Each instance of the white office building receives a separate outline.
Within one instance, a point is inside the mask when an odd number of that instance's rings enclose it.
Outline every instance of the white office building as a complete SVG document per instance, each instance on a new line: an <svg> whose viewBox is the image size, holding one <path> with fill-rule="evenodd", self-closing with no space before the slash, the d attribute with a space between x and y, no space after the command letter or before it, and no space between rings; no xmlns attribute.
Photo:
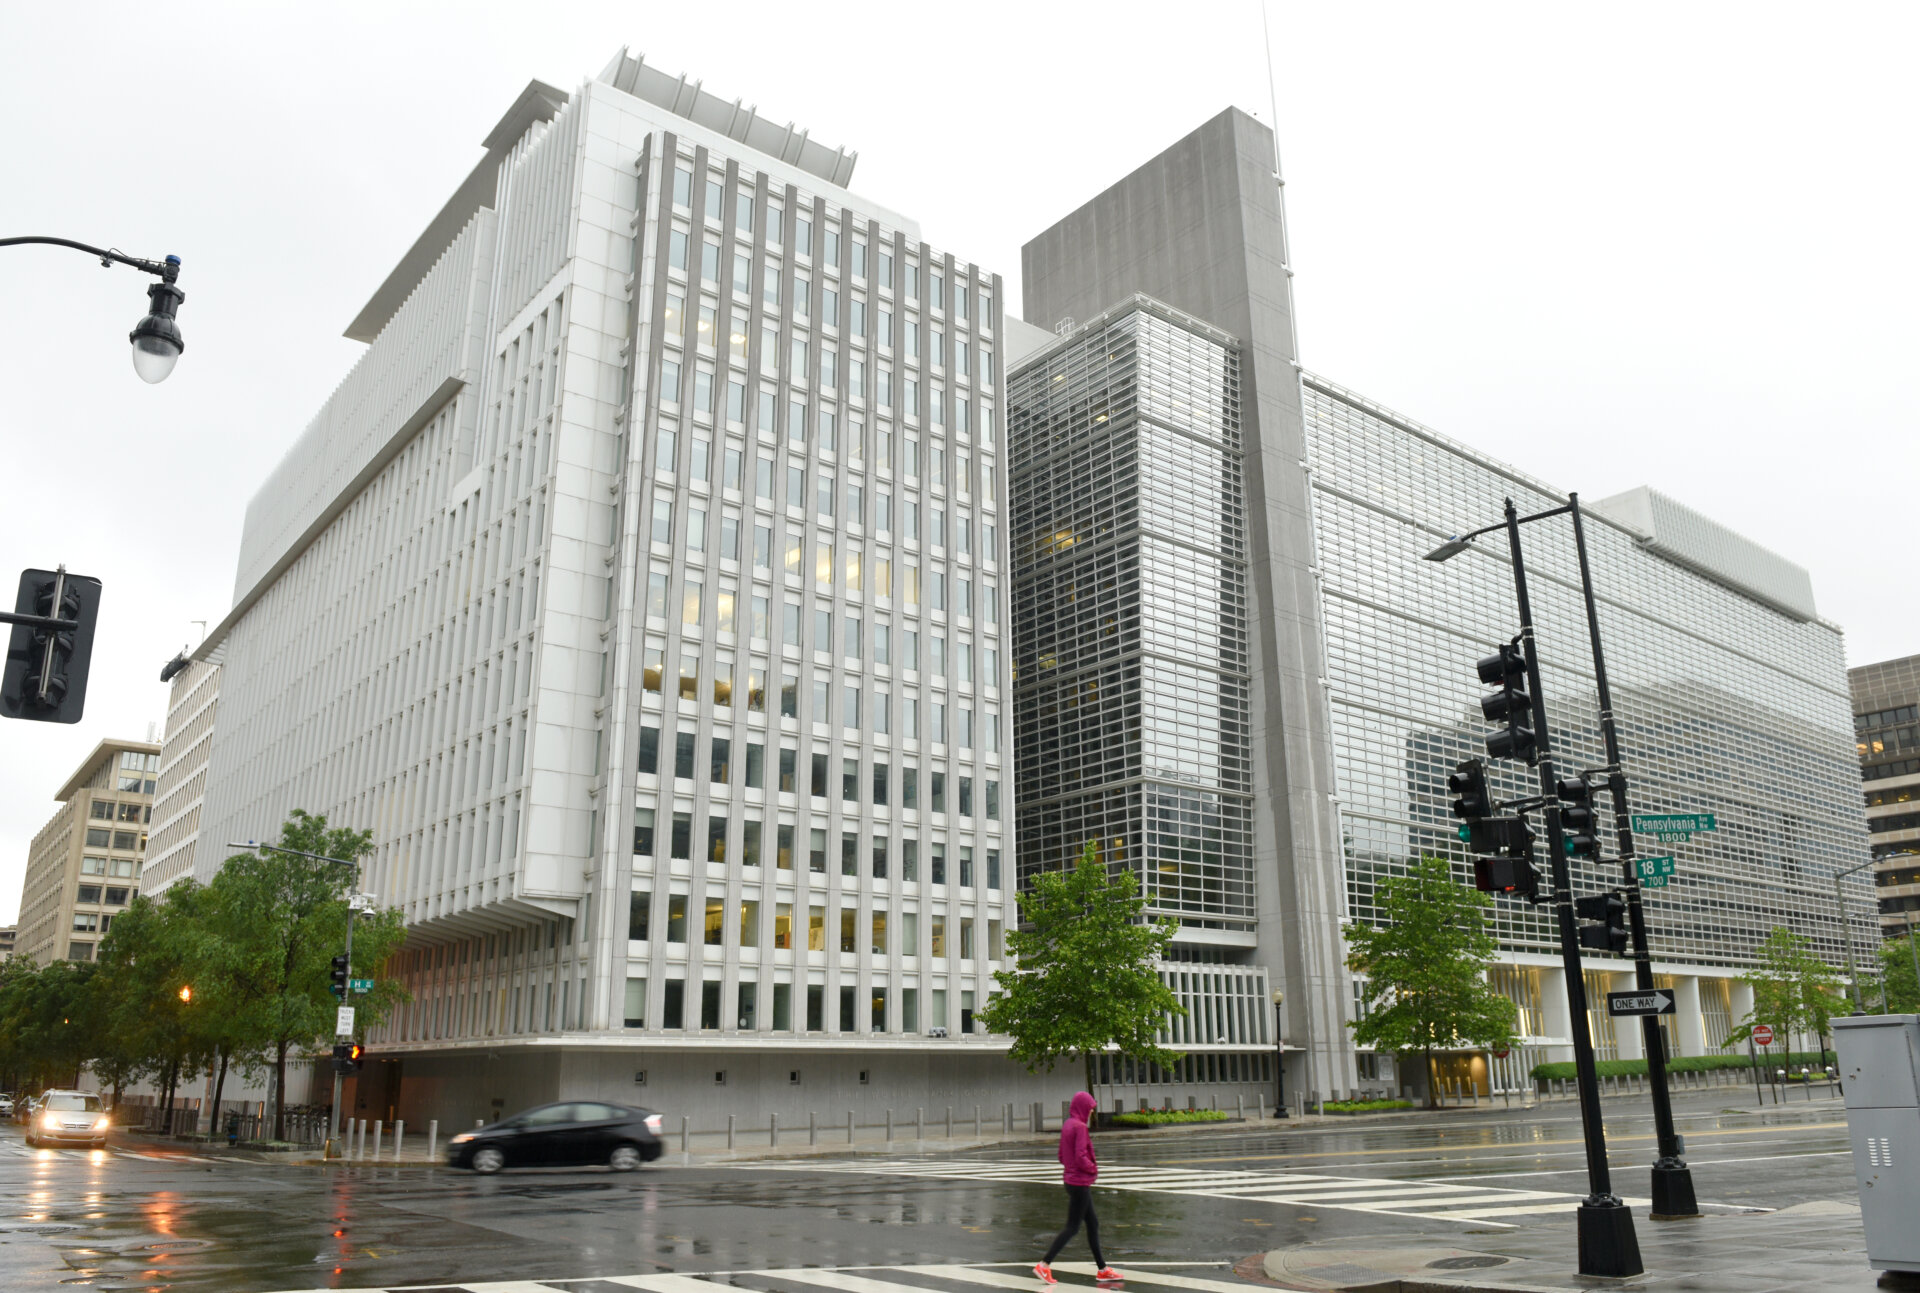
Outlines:
<svg viewBox="0 0 1920 1293"><path fill-rule="evenodd" d="M855 158L624 54L571 95L534 82L486 138L486 155L347 330L369 347L249 504L232 607L178 681L160 794L171 825L160 883L216 872L233 840L269 839L295 807L375 834L361 887L404 913L411 933L398 967L415 999L371 1036L356 1112L454 1123L545 1099L595 1095L702 1115L957 1107L1057 1099L1072 1077L1029 1078L976 1023L1015 918L1001 378L1016 353L996 274L923 243L916 224L847 190Z"/></svg>

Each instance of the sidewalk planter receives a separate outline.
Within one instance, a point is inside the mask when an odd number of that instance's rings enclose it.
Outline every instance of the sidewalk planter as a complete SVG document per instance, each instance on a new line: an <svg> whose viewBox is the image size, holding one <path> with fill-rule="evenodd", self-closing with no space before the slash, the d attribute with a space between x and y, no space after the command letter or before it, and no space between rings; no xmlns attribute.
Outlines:
<svg viewBox="0 0 1920 1293"><path fill-rule="evenodd" d="M1247 1121L1222 1111L1204 1110L1147 1110L1114 1114L1110 1112L1096 1112L1094 1126L1096 1130L1123 1131L1215 1126L1224 1123L1235 1123Z"/></svg>
<svg viewBox="0 0 1920 1293"><path fill-rule="evenodd" d="M1371 1114L1412 1110L1415 1106L1412 1101L1397 1099L1355 1101L1328 1101L1322 1105L1321 1110L1324 1114L1339 1116L1359 1116Z"/></svg>

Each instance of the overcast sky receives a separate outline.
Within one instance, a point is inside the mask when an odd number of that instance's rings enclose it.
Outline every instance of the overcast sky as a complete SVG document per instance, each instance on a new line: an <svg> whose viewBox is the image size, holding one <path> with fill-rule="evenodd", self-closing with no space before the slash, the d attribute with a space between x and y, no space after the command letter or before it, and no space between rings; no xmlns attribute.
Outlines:
<svg viewBox="0 0 1920 1293"><path fill-rule="evenodd" d="M138 382L123 338L145 308L145 276L57 249L1 249L6 506L0 510L0 574L59 563L106 581L85 720L72 728L12 721L0 726L0 924L14 919L29 845L74 766L102 737L138 737L165 718L160 666L229 608L244 501L363 350L339 334L477 159L480 141L530 78L572 90L623 46L860 155L853 189L917 219L935 244L1018 279L1020 243L1229 104L1273 121L1258 3L901 5L399 4L9 5L0 62L7 182L0 189L0 234L50 234L183 259L185 357L164 386ZM1811 569L1821 614L1845 626L1850 664L1920 652L1908 532L1916 482L1916 181L1912 155L1920 10L1909 4L1275 4L1270 20L1304 362L1312 369L1555 484L1594 497L1650 483Z"/></svg>

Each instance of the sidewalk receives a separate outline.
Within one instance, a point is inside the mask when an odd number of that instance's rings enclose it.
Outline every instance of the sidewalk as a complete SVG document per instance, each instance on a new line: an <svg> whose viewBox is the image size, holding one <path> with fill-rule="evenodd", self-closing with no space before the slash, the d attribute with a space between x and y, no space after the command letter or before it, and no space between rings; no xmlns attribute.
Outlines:
<svg viewBox="0 0 1920 1293"><path fill-rule="evenodd" d="M1637 1214L1634 1225L1646 1273L1622 1280L1577 1276L1574 1219L1472 1240L1472 1246L1446 1247L1418 1238L1314 1243L1268 1252L1261 1263L1264 1276L1286 1289L1354 1293L1587 1293L1596 1288L1697 1293L1841 1293L1888 1288L1920 1289L1920 1277L1882 1274L1869 1269L1858 1207L1824 1200L1763 1214L1715 1216L1659 1223Z"/></svg>

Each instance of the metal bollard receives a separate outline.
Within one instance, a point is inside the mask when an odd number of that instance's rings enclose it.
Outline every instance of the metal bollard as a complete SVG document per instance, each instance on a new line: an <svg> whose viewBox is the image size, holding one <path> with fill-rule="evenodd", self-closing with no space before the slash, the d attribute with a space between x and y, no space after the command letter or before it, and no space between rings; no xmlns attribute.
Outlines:
<svg viewBox="0 0 1920 1293"><path fill-rule="evenodd" d="M855 1117L854 1112L850 1110L848 1113L847 1126L847 1143L853 1145L855 1137Z"/></svg>
<svg viewBox="0 0 1920 1293"><path fill-rule="evenodd" d="M974 1107L974 1139L979 1140L982 1136L981 1106L977 1104Z"/></svg>
<svg viewBox="0 0 1920 1293"><path fill-rule="evenodd" d="M394 1127L393 1142L393 1160L396 1164L401 1161L402 1157L405 1126L404 1120L396 1120Z"/></svg>
<svg viewBox="0 0 1920 1293"><path fill-rule="evenodd" d="M374 1135L372 1159L376 1163L380 1160L384 1120L375 1119L374 1124Z"/></svg>
<svg viewBox="0 0 1920 1293"><path fill-rule="evenodd" d="M945 1135L946 1139L951 1140L953 1136L953 1110L951 1106L947 1106L945 1110Z"/></svg>
<svg viewBox="0 0 1920 1293"><path fill-rule="evenodd" d="M885 1125L885 1141L890 1146L894 1139L894 1133L893 1112L890 1107L886 1110Z"/></svg>
<svg viewBox="0 0 1920 1293"><path fill-rule="evenodd" d="M427 1158L430 1163L437 1161L437 1120L430 1120L429 1127L429 1136Z"/></svg>
<svg viewBox="0 0 1920 1293"><path fill-rule="evenodd" d="M817 1112L809 1111L808 1120L808 1145L813 1146L818 1144Z"/></svg>
<svg viewBox="0 0 1920 1293"><path fill-rule="evenodd" d="M681 1136L681 1151L683 1155L688 1153L690 1149L690 1118L686 1115L682 1115Z"/></svg>
<svg viewBox="0 0 1920 1293"><path fill-rule="evenodd" d="M1010 1102L1003 1107L1003 1135L1012 1136L1013 1106Z"/></svg>
<svg viewBox="0 0 1920 1293"><path fill-rule="evenodd" d="M917 1107L915 1111L915 1142L924 1140L924 1109Z"/></svg>
<svg viewBox="0 0 1920 1293"><path fill-rule="evenodd" d="M777 1148L779 1141L779 1121L777 1112L772 1112L770 1116L770 1148Z"/></svg>
<svg viewBox="0 0 1920 1293"><path fill-rule="evenodd" d="M1245 1120L1244 1094L1236 1094L1236 1118L1241 1121Z"/></svg>
<svg viewBox="0 0 1920 1293"><path fill-rule="evenodd" d="M727 1148L730 1152L735 1149L735 1133L736 1115L730 1113L727 1118Z"/></svg>

